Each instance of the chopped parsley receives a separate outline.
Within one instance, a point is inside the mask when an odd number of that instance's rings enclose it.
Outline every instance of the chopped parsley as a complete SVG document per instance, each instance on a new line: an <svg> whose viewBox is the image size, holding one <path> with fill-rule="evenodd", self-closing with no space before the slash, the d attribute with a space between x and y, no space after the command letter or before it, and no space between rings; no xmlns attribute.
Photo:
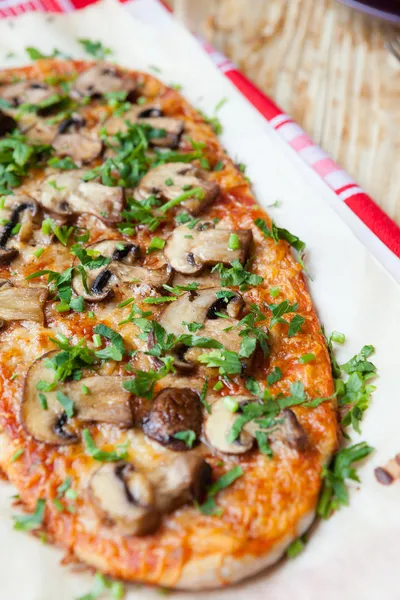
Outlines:
<svg viewBox="0 0 400 600"><path fill-rule="evenodd" d="M151 369L148 371L144 371L138 370L134 371L135 375L135 378L124 382L122 384L125 389L136 396L142 397L148 399L152 399L156 382L163 378L172 370L173 364L173 360L169 357L166 359L162 359L164 362L164 366L160 369L156 371Z"/></svg>
<svg viewBox="0 0 400 600"><path fill-rule="evenodd" d="M122 600L125 595L124 587L122 583L118 581L114 581L106 577L99 572L96 572L94 579L94 584L91 591L87 594L76 599L77 600L98 600L104 597L104 594L108 592L110 593L113 600Z"/></svg>
<svg viewBox="0 0 400 600"><path fill-rule="evenodd" d="M263 282L263 278L261 276L248 272L242 265L239 260L236 259L231 262L231 267L226 267L220 263L213 267L212 272L216 271L220 274L221 285L226 287L237 286L242 290L247 289L248 286L256 286Z"/></svg>
<svg viewBox="0 0 400 600"><path fill-rule="evenodd" d="M68 418L72 418L74 414L74 405L72 400L66 396L63 392L59 391L55 394L57 399L64 409L65 412Z"/></svg>
<svg viewBox="0 0 400 600"><path fill-rule="evenodd" d="M322 472L323 480L323 484L317 508L317 514L321 517L325 519L329 518L333 512L337 510L342 506L348 505L349 501L348 490L345 483L347 479L360 482L359 478L353 464L362 460L372 453L374 449L366 444L366 442L361 442L342 449L336 453L329 467L324 467Z"/></svg>
<svg viewBox="0 0 400 600"><path fill-rule="evenodd" d="M297 251L298 255L298 260L304 269L303 254L306 247L306 244L296 236L285 229L277 227L273 221L270 229L264 219L258 218L254 220L254 224L258 227L265 237L272 238L276 244L281 240L285 240Z"/></svg>
<svg viewBox="0 0 400 600"><path fill-rule="evenodd" d="M196 439L196 433L192 430L183 430L173 435L174 438L183 441L189 449L191 449Z"/></svg>
<svg viewBox="0 0 400 600"><path fill-rule="evenodd" d="M24 515L13 515L14 525L14 529L22 531L31 531L39 528L42 526L45 512L45 499L38 499L36 505L35 510L32 514Z"/></svg>
<svg viewBox="0 0 400 600"><path fill-rule="evenodd" d="M208 488L207 497L204 503L200 505L196 505L197 507L203 514L220 516L223 512L222 508L218 507L215 501L215 496L221 491L233 484L237 479L243 475L243 469L238 464L223 475Z"/></svg>
<svg viewBox="0 0 400 600"><path fill-rule="evenodd" d="M106 47L99 41L93 41L89 39L85 38L77 39L81 45L86 53L90 55L99 60L104 60L108 55L112 54L111 49Z"/></svg>
<svg viewBox="0 0 400 600"><path fill-rule="evenodd" d="M127 449L125 446L120 448L115 451L105 451L98 449L88 429L84 429L82 432L83 441L85 445L85 449L86 453L94 459L100 462L113 462L126 459L128 456Z"/></svg>
<svg viewBox="0 0 400 600"><path fill-rule="evenodd" d="M304 549L305 548L305 544L302 538L295 539L288 547L286 552L287 558L292 559L299 555Z"/></svg>
<svg viewBox="0 0 400 600"><path fill-rule="evenodd" d="M151 240L146 252L148 254L152 252L162 250L167 242L165 240L155 236Z"/></svg>
<svg viewBox="0 0 400 600"><path fill-rule="evenodd" d="M267 377L267 382L269 386L273 385L282 378L282 372L280 368L279 367L275 367L269 374Z"/></svg>
<svg viewBox="0 0 400 600"><path fill-rule="evenodd" d="M95 353L96 357L102 360L112 359L111 360L121 361L126 354L126 350L123 338L119 333L115 331L111 328L103 324L97 324L94 329L94 333L103 337L104 337L110 341L110 345L101 350L97 350Z"/></svg>

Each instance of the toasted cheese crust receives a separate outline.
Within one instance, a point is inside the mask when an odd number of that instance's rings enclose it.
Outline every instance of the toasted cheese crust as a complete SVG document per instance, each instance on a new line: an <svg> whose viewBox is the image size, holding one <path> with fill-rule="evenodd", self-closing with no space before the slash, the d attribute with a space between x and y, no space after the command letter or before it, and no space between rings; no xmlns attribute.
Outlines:
<svg viewBox="0 0 400 600"><path fill-rule="evenodd" d="M127 296L117 287L109 300L89 305L94 317L85 312L57 312L55 302L50 296L45 305L45 324L29 321L10 321L0 332L0 466L17 489L27 510L33 511L39 497L46 500L44 527L52 540L83 561L110 575L132 581L186 589L202 589L227 585L250 575L277 561L290 543L307 529L314 515L321 484L321 470L338 446L338 428L335 401L327 400L315 408L296 406L292 409L308 440L307 446L301 450L277 442L272 458L254 449L241 455L221 454L204 441L189 451L201 454L211 467L214 481L239 464L245 473L216 497L217 505L223 509L220 515L205 515L189 503L163 516L159 529L145 536L125 536L102 522L88 498L88 483L100 463L86 453L83 443L61 446L36 442L24 428L19 414L26 372L37 358L57 348L51 339L60 332L76 343L83 338L92 341L95 325L100 322L121 333L127 349L146 351L145 343L136 338L139 329L132 323L117 325L129 315L131 306L117 307ZM209 180L220 185L220 194L198 214L202 221L219 220L217 228L252 231L254 242L251 271L263 278L263 283L240 292L246 304L254 303L261 308L285 300L298 305L296 313L306 319L299 332L288 338L288 324L278 322L269 329L269 356L257 355L249 373L260 383L278 366L283 377L269 388L273 395L289 395L291 383L301 381L309 398L330 397L334 391L328 352L300 265L294 260L288 242L266 238L253 222L260 217L271 228L271 220L256 203L247 179L226 154L211 128L178 92L167 87L148 74L124 71L126 79L135 83L146 103L156 103L167 117L183 120L187 137L205 144L203 152L210 165ZM122 429L110 423L87 425L97 447L106 450L128 443L128 460L144 473L170 463L177 453L146 436L140 428ZM49 244L39 240L36 247L22 241L18 243L19 254L10 267L0 265L0 278L11 278L23 285L46 285L46 279L26 281L27 275L46 269L61 272L75 263L68 248L53 239ZM147 248L154 234L166 239L175 226L167 221L153 234L145 227L139 227L133 236L124 236L111 224L92 214L74 214L68 222L90 232L89 245L104 239L128 240ZM93 64L82 61L41 60L26 68L5 71L0 74L1 83L11 82L15 77L32 80L69 76L89 69ZM68 476L76 493L75 512L59 511L53 501L58 495L57 489ZM81 111L93 131L111 114L111 109L93 98ZM231 396L246 393L244 376L233 375L216 395ZM43 170L34 170L24 180L19 192L31 195L44 177ZM126 375L123 364L111 362L99 367L103 375ZM206 374L210 391L218 380L217 369L209 369ZM182 138L178 151L187 152L193 149L187 138ZM143 310L150 307L141 301L150 293L146 288L136 302ZM299 357L312 353L316 359L306 364L299 363ZM162 312L163 305L150 305L155 318ZM152 253L145 257L145 264L151 265L156 259ZM25 451L17 461L11 458L21 447ZM270 289L279 286L279 298L271 296ZM44 251L37 259L34 254L39 245ZM103 160L97 157L87 170ZM223 165L220 170L212 170L220 161ZM264 310L268 324L272 314ZM156 391L162 387L162 380L156 384Z"/></svg>

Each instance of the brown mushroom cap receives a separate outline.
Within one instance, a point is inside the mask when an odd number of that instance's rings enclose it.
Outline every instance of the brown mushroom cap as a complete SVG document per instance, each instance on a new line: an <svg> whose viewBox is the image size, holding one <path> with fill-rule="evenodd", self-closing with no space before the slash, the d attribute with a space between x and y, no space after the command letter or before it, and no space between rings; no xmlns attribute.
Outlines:
<svg viewBox="0 0 400 600"><path fill-rule="evenodd" d="M0 321L20 321L25 320L43 323L44 319L44 305L48 295L48 290L44 287L15 287L10 284L0 286Z"/></svg>
<svg viewBox="0 0 400 600"><path fill-rule="evenodd" d="M283 410L282 410L278 418L283 420L282 422L278 427L273 430L269 436L271 443L282 443L300 452L304 451L307 447L308 443L308 437L305 431L299 422L295 413L292 409L288 408Z"/></svg>
<svg viewBox="0 0 400 600"><path fill-rule="evenodd" d="M152 532L158 527L160 520L160 514L157 508L154 489L148 478L144 474L137 472L132 464L121 462L104 464L92 474L88 489L90 499L96 511L106 526L114 527L124 535L144 535Z"/></svg>
<svg viewBox="0 0 400 600"><path fill-rule="evenodd" d="M217 183L207 179L207 172L194 166L193 164L176 162L160 165L152 169L144 176L135 190L134 195L135 199L139 201L146 199L151 195L155 195L159 199L166 201L174 200L184 193L184 190L199 188L203 191L203 197L190 197L178 205L177 210L178 212L183 210L196 215L207 206L214 201L219 192L219 187ZM165 182L172 179L172 185L167 185Z"/></svg>
<svg viewBox="0 0 400 600"><path fill-rule="evenodd" d="M142 427L145 434L151 438L175 451L184 451L189 449L184 441L174 437L177 433L188 430L192 430L198 439L201 433L202 417L202 413L200 400L198 394L189 388L172 388L164 388L151 403L149 412L145 416L142 423Z"/></svg>
<svg viewBox="0 0 400 600"><path fill-rule="evenodd" d="M110 64L99 62L77 76L71 94L72 96L83 97L89 96L91 97L102 96L107 93L118 91L128 91L128 100L131 100L136 86L135 82L119 73L116 67Z"/></svg>
<svg viewBox="0 0 400 600"><path fill-rule="evenodd" d="M165 263L155 268L150 268L137 263L140 257L140 248L132 243L125 242L118 240L103 240L90 245L85 249L93 251L110 260L109 264L93 270L86 269L88 293L85 289L79 272L73 276L72 285L75 292L89 301L100 301L109 297L113 289L119 282L131 287L139 283L148 285L157 289L170 281L172 272L169 266Z"/></svg>
<svg viewBox="0 0 400 600"><path fill-rule="evenodd" d="M46 209L56 214L64 216L87 213L95 215L106 223L112 224L120 221L125 197L123 187L109 187L93 181L85 182L81 178L86 171L74 170L50 175L43 180L36 191L32 194L39 203Z"/></svg>
<svg viewBox="0 0 400 600"><path fill-rule="evenodd" d="M178 272L185 274L198 274L206 265L211 266L221 263L229 266L233 260L238 260L244 265L249 253L253 237L251 230L236 230L216 229L214 224L202 222L191 230L185 225L175 228L167 240L164 252L169 264ZM234 250L229 249L230 234L235 234L239 241L239 248Z"/></svg>
<svg viewBox="0 0 400 600"><path fill-rule="evenodd" d="M48 383L52 382L54 378L54 371L47 366L47 360L52 358L59 352L55 351L46 354L34 362L29 369L25 378L21 407L21 420L24 427L37 441L53 444L70 444L79 442L78 423L84 421L107 423L128 428L133 426L133 420L129 401L130 395L121 385L128 378L113 376L96 376L84 378L79 381L67 381L59 385L59 389L49 392L43 392L46 398L48 409L43 409L40 403L37 387L40 381ZM73 422L67 419L63 407L57 399L57 391L61 392L72 401L74 408Z"/></svg>

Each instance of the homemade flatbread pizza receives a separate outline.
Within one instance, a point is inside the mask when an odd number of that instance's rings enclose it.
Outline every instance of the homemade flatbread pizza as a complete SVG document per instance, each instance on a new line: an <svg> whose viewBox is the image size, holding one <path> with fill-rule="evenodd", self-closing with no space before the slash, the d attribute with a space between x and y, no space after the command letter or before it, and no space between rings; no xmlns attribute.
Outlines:
<svg viewBox="0 0 400 600"><path fill-rule="evenodd" d="M66 549L70 555L116 578L177 588L200 590L234 583L274 563L314 519L324 468L338 447L339 431L329 353L303 277L301 258L295 260L291 247L301 251L302 243L287 230L278 228L256 203L243 167L230 161L212 129L213 123L195 110L178 93L147 74L118 68L112 64L44 59L26 68L3 71L0 75L0 385L0 464L28 513L16 519L17 528L44 532L48 540Z"/></svg>

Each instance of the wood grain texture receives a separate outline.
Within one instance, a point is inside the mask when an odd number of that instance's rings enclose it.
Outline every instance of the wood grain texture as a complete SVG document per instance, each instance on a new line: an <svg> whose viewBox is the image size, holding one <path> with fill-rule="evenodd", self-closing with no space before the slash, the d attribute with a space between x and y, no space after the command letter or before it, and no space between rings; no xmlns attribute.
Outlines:
<svg viewBox="0 0 400 600"><path fill-rule="evenodd" d="M395 32L389 25L349 9L333 0L290 0L201 0L171 0L178 17L193 29L205 35L209 41L230 58L265 92L269 95L305 129L376 201L391 216L400 224L400 65L385 48L385 41Z"/></svg>

